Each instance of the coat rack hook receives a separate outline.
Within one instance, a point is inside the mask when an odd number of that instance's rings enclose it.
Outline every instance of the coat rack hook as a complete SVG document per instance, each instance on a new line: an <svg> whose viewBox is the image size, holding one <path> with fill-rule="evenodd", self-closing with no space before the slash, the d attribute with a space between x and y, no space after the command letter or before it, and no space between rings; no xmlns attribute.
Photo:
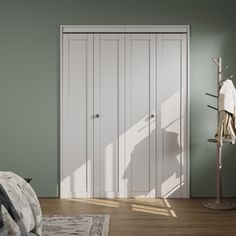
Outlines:
<svg viewBox="0 0 236 236"><path fill-rule="evenodd" d="M219 63L217 59L216 58L212 58L212 59L219 67Z"/></svg>
<svg viewBox="0 0 236 236"><path fill-rule="evenodd" d="M218 108L214 107L210 105L207 105L207 107L208 107L217 111L218 111Z"/></svg>
<svg viewBox="0 0 236 236"><path fill-rule="evenodd" d="M211 96L212 97L217 98L219 97L213 94L207 93L206 91L205 95Z"/></svg>

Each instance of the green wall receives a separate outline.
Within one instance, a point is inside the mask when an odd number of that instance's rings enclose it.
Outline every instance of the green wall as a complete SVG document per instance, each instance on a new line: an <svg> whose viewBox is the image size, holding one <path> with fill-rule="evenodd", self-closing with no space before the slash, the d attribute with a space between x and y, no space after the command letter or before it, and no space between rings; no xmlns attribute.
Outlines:
<svg viewBox="0 0 236 236"><path fill-rule="evenodd" d="M190 132L191 150L191 196L213 196L215 192L215 146L207 143L206 139L214 134L216 126L216 113L206 108L207 103L214 104L214 99L204 96L205 91L216 92L216 68L210 57L222 56L224 63L231 66L230 72L236 74L236 16L235 11L236 1L232 0L219 1L215 0L129 0L105 1L93 0L0 0L0 169L13 171L23 176L33 177L32 185L39 196L49 197L57 195L59 160L59 26L69 24L189 24L191 28L190 105L191 128ZM224 151L223 188L225 196L236 196L236 154L236 146L225 146Z"/></svg>

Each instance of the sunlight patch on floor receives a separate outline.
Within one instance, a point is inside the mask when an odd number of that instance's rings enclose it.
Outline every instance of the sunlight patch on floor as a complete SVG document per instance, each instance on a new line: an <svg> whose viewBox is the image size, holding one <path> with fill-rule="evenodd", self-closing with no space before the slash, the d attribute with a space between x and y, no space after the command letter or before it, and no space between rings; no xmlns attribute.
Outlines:
<svg viewBox="0 0 236 236"><path fill-rule="evenodd" d="M117 208L122 207L122 202L126 202L130 203L131 211L152 214L156 215L172 217L177 218L176 212L172 209L170 204L168 200L166 199L162 199L142 198L119 198L112 200L114 199L105 199L93 198L89 199L77 198L72 198L74 199L70 199L70 201L78 202L82 203L95 205L104 207L108 207Z"/></svg>
<svg viewBox="0 0 236 236"><path fill-rule="evenodd" d="M141 205L132 204L132 210L135 211L140 212L153 214L157 215L166 216L171 216L170 211L167 209L154 207L150 207Z"/></svg>
<svg viewBox="0 0 236 236"><path fill-rule="evenodd" d="M101 206L109 207L118 208L120 204L119 203L119 202L111 200L99 199L88 199L74 198L76 199L71 199L71 201L74 201L84 203L96 205Z"/></svg>
<svg viewBox="0 0 236 236"><path fill-rule="evenodd" d="M131 204L132 211L140 212L158 215L164 216L168 216L176 218L177 216L174 210L170 208L172 207L167 199L152 199L150 198L146 199L142 199L140 198L136 199L130 198L132 199L121 199L119 200L130 202Z"/></svg>
<svg viewBox="0 0 236 236"><path fill-rule="evenodd" d="M166 202L162 199L158 199L146 198L130 198L126 199L120 199L120 200L132 203L142 204L154 206L163 207L170 207L170 205L167 206Z"/></svg>

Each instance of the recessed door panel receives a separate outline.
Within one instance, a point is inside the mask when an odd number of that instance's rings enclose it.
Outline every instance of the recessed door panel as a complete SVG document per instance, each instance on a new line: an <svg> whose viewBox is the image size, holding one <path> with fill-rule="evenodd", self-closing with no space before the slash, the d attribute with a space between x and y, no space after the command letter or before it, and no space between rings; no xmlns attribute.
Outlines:
<svg viewBox="0 0 236 236"><path fill-rule="evenodd" d="M120 59L123 54L123 35L101 35L97 34L94 39L95 54L94 61L95 65L94 76L95 85L94 90L95 94L94 107L95 114L99 114L99 117L95 117L94 123L95 131L95 147L94 164L95 168L94 183L94 192L96 197L113 197L118 196L119 192L119 116L119 85L122 74L121 70Z"/></svg>
<svg viewBox="0 0 236 236"><path fill-rule="evenodd" d="M92 128L92 114L93 110L92 105L92 95L93 47L93 40L91 35L64 35L64 49L63 53L64 57L64 65L63 72L64 76L63 85L63 120L62 118L63 126L63 148L63 157L62 161L63 165L62 178L62 191L61 195L65 197L86 197L92 195L91 185L92 143Z"/></svg>
<svg viewBox="0 0 236 236"><path fill-rule="evenodd" d="M127 183L128 195L133 197L154 196L156 187L155 186L155 165L155 149L152 144L155 139L155 115L156 117L155 105L155 35L149 34L138 35L126 35L126 94L127 102L126 116L127 120L126 124L128 147L127 145L126 166L127 170L125 175Z"/></svg>
<svg viewBox="0 0 236 236"><path fill-rule="evenodd" d="M184 183L182 176L182 168L183 164L182 155L184 149L183 146L183 137L185 131L182 126L183 118L183 109L182 105L183 99L183 93L184 91L182 85L185 72L182 66L186 59L183 53L184 44L183 43L183 36L179 34L173 34L171 35L162 35L160 39L161 41L160 56L161 63L157 67L161 72L158 78L158 85L161 89L157 91L159 100L160 124L159 134L160 140L158 147L162 150L158 153L157 164L157 168L161 175L158 175L160 187L160 197L181 197Z"/></svg>

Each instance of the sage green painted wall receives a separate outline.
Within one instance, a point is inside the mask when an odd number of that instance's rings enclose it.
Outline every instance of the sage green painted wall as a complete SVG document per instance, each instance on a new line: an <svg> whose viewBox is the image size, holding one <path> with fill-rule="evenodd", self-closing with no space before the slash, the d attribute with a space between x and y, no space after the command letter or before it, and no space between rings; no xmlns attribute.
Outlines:
<svg viewBox="0 0 236 236"><path fill-rule="evenodd" d="M189 24L191 28L191 53L190 108L191 172L191 196L213 196L215 192L215 146L206 142L207 137L212 137L215 131L216 113L206 108L207 103L214 104L214 100L203 95L207 91L212 92L216 91L216 67L211 61L211 57L223 56L224 63L231 66L230 71L236 75L236 1L232 0L219 1L215 0L122 0L113 1L93 0L0 0L0 169L13 171L23 176L33 177L32 185L39 196L49 197L57 195L59 160L59 25L64 24L158 24ZM223 189L225 196L236 196L236 146L226 146L224 150Z"/></svg>

